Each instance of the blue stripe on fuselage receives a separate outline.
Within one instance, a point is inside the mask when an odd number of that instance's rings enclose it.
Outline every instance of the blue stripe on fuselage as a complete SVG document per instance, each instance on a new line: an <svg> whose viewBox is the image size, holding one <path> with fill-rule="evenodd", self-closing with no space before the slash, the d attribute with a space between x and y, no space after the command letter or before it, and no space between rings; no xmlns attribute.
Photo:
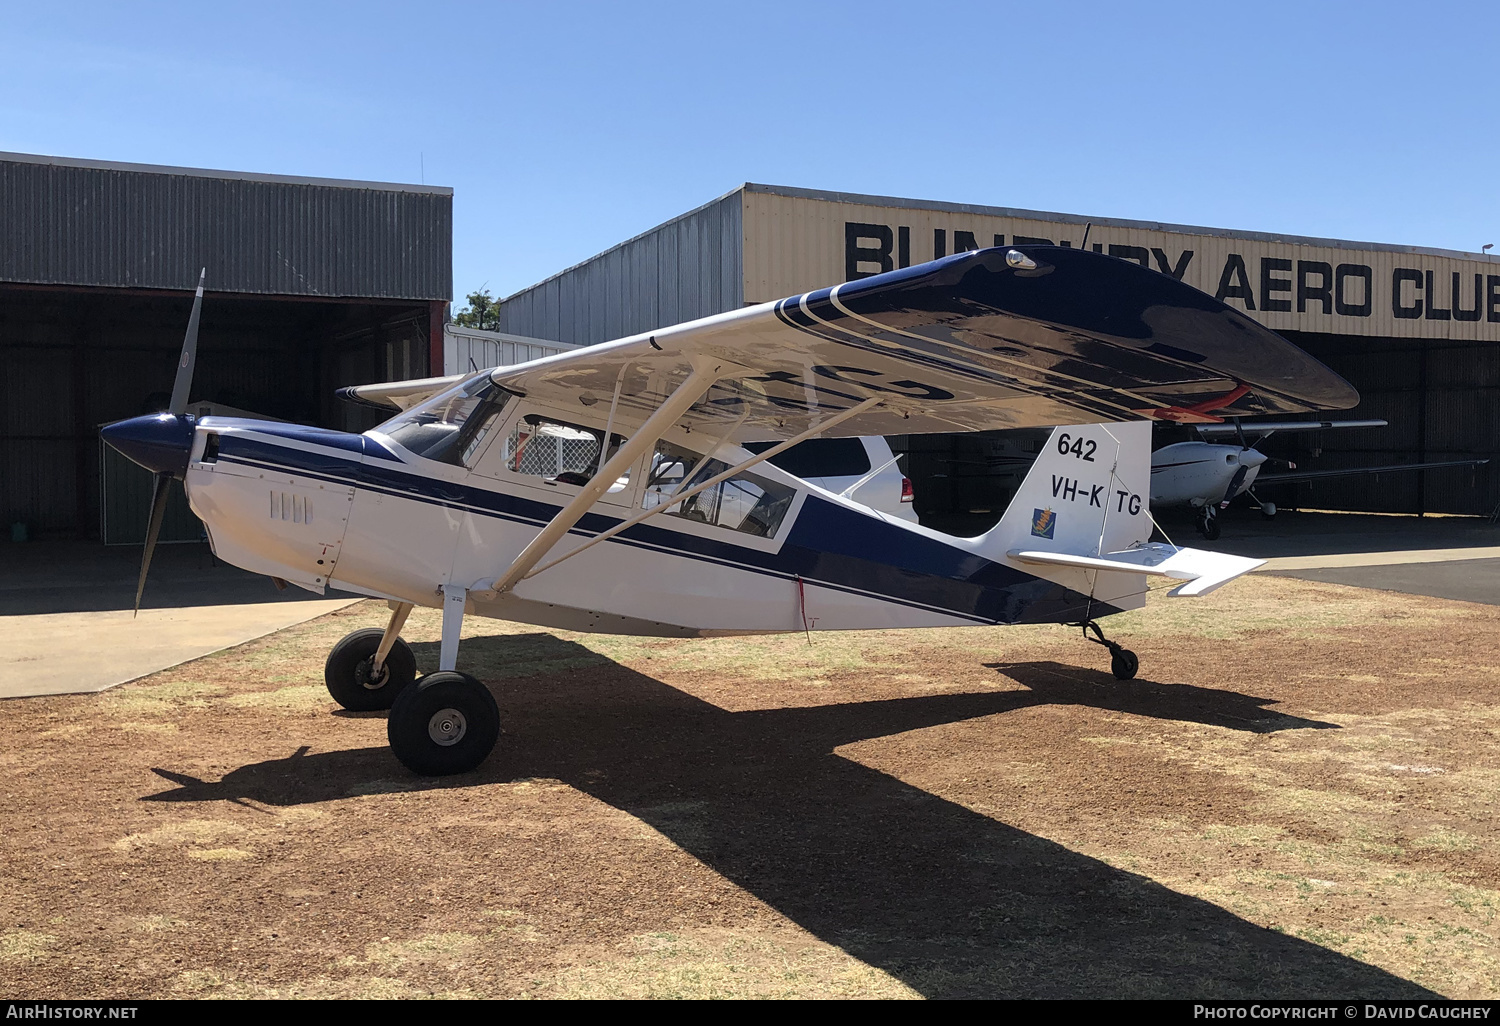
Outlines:
<svg viewBox="0 0 1500 1026"><path fill-rule="evenodd" d="M810 493L779 552L767 552L647 523L635 525L610 540L684 556L875 597L885 601L937 611L982 623L1057 622L1080 618L1090 601L1079 593ZM430 477L411 470L371 438L342 433L295 434L289 431L264 432L259 424L256 431L341 450L337 455L230 434L221 436L219 460L302 475L540 527L549 521L563 505ZM591 536L616 525L624 518L591 512L581 519L573 531ZM378 451L379 462L361 462L347 441L360 440ZM1118 611L1095 602L1093 616ZM345 443L331 447L325 437L338 434Z"/></svg>

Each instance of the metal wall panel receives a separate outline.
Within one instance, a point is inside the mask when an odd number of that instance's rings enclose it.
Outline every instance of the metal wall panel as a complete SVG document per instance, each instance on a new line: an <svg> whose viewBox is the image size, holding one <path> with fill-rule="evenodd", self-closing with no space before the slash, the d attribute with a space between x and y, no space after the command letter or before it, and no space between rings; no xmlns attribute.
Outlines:
<svg viewBox="0 0 1500 1026"><path fill-rule="evenodd" d="M503 332L585 345L616 339L735 308L743 303L743 235L739 190L654 229L502 301L499 322Z"/></svg>
<svg viewBox="0 0 1500 1026"><path fill-rule="evenodd" d="M0 450L0 513L7 536L10 523L25 522L31 532L48 531L71 525L76 516L75 431L75 399L71 385L73 374L73 353L67 348L5 348L0 364Z"/></svg>
<svg viewBox="0 0 1500 1026"><path fill-rule="evenodd" d="M1500 258L1447 251L1085 217L1080 216L748 185L744 187L745 301L768 301L971 248L1013 244L1025 238L1078 247L1088 226L1088 248L1134 260L1177 277L1247 313L1274 330L1384 337L1500 341ZM1459 284L1457 303L1453 287L1455 273Z"/></svg>
<svg viewBox="0 0 1500 1026"><path fill-rule="evenodd" d="M1321 451L1315 466L1329 468L1477 457L1500 458L1500 259L1450 251L806 190L751 184L509 298L500 307L505 331L589 345L743 305L773 300L971 248L1037 242L1081 246L1122 257L1171 274L1287 335L1349 379L1362 393L1362 404L1347 416L1387 418L1392 426L1376 431L1336 432L1298 443ZM1391 512L1489 513L1500 504L1499 461L1493 468L1337 478L1297 487L1298 505Z"/></svg>
<svg viewBox="0 0 1500 1026"><path fill-rule="evenodd" d="M1291 340L1350 380L1360 392L1361 404L1341 416L1388 419L1389 427L1275 437L1267 450L1290 456L1308 470L1478 458L1500 460L1500 353L1490 344L1289 334ZM1276 502L1311 507L1383 512L1488 515L1500 504L1500 462L1489 466L1336 478L1263 496Z"/></svg>
<svg viewBox="0 0 1500 1026"><path fill-rule="evenodd" d="M446 188L294 179L130 165L111 165L0 153L0 281L138 288L191 289L205 266L210 290L259 294L447 300L451 297L452 191Z"/></svg>
<svg viewBox="0 0 1500 1026"><path fill-rule="evenodd" d="M33 538L38 533L73 527L77 502L76 476L73 472L75 444L70 440L18 439L0 438L0 479L4 484L0 502L6 525L17 522L26 523ZM65 473L58 473L59 466L67 469Z"/></svg>
<svg viewBox="0 0 1500 1026"><path fill-rule="evenodd" d="M577 348L573 345L458 326L451 324L444 326L444 365L442 373L448 375L501 366L510 366Z"/></svg>

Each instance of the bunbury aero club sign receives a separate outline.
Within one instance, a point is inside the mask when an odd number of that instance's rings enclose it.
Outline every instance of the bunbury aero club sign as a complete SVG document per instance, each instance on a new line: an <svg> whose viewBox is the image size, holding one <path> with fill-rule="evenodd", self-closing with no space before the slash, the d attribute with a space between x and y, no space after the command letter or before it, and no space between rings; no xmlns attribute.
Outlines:
<svg viewBox="0 0 1500 1026"><path fill-rule="evenodd" d="M944 209L903 208L824 199L762 193L745 195L746 301L866 276L959 252L990 246L1048 244L1077 247L1087 238L1088 249L1136 262L1187 283L1247 313L1272 329L1354 335L1500 341L1500 261L1478 254L1147 224L1023 211L987 213L990 208ZM777 292L772 281L758 280L757 268L809 260L838 266L807 267L793 287ZM808 247L802 260L786 261L784 248L803 226L816 229L826 242ZM767 246L782 250L780 261L760 256Z"/></svg>

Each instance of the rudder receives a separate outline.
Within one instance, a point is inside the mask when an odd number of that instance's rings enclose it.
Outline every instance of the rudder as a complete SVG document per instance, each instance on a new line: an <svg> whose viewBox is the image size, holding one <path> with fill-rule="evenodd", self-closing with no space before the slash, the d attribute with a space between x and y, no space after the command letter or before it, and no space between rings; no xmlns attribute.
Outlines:
<svg viewBox="0 0 1500 1026"><path fill-rule="evenodd" d="M1007 551L1028 550L1092 556L1131 548L1148 541L1153 527L1149 515L1151 425L1150 421L1055 427L999 523L981 538L981 552L988 558L1005 563ZM1109 602L1144 589L1144 580L1133 582L1118 574L1100 575L1090 572L1059 567L1042 569L1027 565L1025 570Z"/></svg>

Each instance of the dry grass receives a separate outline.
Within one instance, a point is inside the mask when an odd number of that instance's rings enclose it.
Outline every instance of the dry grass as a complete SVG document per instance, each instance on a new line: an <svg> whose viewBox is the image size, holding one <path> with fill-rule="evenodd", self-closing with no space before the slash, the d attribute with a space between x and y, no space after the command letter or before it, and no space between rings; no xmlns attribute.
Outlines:
<svg viewBox="0 0 1500 1026"><path fill-rule="evenodd" d="M382 623L384 608L369 602L100 695L8 702L1 727L0 960L15 992L29 996L360 997L803 997L983 995L1190 996L1435 993L1492 998L1500 993L1500 869L1494 812L1500 788L1500 612L1487 607L1260 577L1192 603L1153 595L1149 607L1107 625L1142 656L1142 681L1120 686L1098 672L1105 653L1058 626L674 641L583 635L473 620L462 664L493 686L506 724L499 751L479 772L434 785L411 776L385 752L381 717L336 715L320 683L324 654L346 631ZM437 613L416 611L405 633L424 663L436 653Z"/></svg>

